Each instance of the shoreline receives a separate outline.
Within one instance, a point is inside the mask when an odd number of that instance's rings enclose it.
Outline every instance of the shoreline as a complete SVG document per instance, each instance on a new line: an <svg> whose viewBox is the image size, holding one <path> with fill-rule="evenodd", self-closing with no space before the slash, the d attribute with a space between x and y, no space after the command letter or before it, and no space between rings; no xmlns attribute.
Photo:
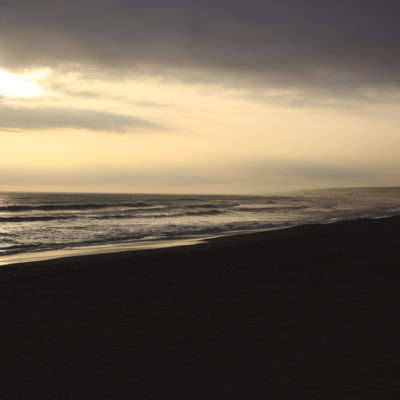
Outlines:
<svg viewBox="0 0 400 400"><path fill-rule="evenodd" d="M400 297L398 293L400 217L346 221L323 225L307 225L274 231L217 238L202 244L179 247L82 256L0 267L1 378L0 399L150 399L154 400L228 398L233 400L252 399L291 399L295 398L343 400L397 398L400 390L396 372L399 356Z"/></svg>
<svg viewBox="0 0 400 400"><path fill-rule="evenodd" d="M240 246L288 238L300 238L300 237L351 231L363 231L368 227L384 227L389 224L400 223L400 216L392 216L388 217L364 218L344 220L320 224L307 224L278 228L265 229L254 231L227 232L219 235L209 235L198 237L185 238L181 240L171 240L149 241L126 243L108 244L96 246L87 246L65 249L22 253L5 256L0 258L0 280L57 271L81 268L80 263L99 261L104 257L109 260L113 258L130 257L141 254L168 254L176 252L203 250L211 248Z"/></svg>
<svg viewBox="0 0 400 400"><path fill-rule="evenodd" d="M221 233L184 237L177 239L169 239L143 240L120 242L67 247L58 249L54 249L34 251L30 251L19 253L13 253L8 255L0 256L0 268L15 265L69 258L107 254L132 252L150 250L156 250L164 248L172 248L204 244L212 240L228 237L258 234L273 231L277 231L299 227L304 225L296 225L294 226L289 226L270 228L264 228L256 230L247 230L229 231Z"/></svg>

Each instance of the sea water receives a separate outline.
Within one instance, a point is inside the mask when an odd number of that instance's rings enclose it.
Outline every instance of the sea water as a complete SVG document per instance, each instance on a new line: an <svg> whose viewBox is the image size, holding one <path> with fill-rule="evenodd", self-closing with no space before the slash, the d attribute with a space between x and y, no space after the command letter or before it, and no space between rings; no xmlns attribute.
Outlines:
<svg viewBox="0 0 400 400"><path fill-rule="evenodd" d="M209 235L222 235L237 232L274 229L312 223L322 224L336 221L368 217L375 218L400 214L400 188L383 188L381 189L339 189L299 192L282 195L256 196L121 194L32 193L0 193L0 262L15 254L83 248L87 249L105 246L126 249L133 248L143 243L148 247L158 247L161 242L172 244Z"/></svg>

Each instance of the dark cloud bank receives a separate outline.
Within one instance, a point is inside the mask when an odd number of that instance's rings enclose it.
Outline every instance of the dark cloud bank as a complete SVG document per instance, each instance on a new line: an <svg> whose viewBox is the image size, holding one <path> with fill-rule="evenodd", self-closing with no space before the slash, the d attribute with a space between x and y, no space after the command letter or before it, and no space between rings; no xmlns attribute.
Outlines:
<svg viewBox="0 0 400 400"><path fill-rule="evenodd" d="M400 53L398 49L400 30L398 19L400 4L399 0L282 0L278 1L200 0L69 0L1 0L0 5L0 65L9 68L20 68L36 66L57 66L67 63L75 63L121 73L145 66L157 73L178 70L189 79L196 74L204 79L216 75L223 79L240 79L251 86L255 82L278 86L313 88L327 88L343 91L360 88L397 88L400 84Z"/></svg>

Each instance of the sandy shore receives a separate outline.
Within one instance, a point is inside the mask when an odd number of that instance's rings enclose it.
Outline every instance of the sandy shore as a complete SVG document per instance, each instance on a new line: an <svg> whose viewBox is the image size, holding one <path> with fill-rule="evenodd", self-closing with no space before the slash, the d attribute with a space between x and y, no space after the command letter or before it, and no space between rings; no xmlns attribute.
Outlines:
<svg viewBox="0 0 400 400"><path fill-rule="evenodd" d="M306 226L283 230L215 239L205 244L175 248L77 257L0 267L1 324L0 399L237 399L397 399L400 395L400 383L396 369L400 355L400 327L399 257L400 217L375 220L363 220L316 226Z"/></svg>

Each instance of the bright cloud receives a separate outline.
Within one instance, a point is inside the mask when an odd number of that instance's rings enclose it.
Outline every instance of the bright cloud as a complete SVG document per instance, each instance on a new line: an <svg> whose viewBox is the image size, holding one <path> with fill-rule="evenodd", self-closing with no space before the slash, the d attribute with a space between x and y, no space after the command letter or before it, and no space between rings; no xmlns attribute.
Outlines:
<svg viewBox="0 0 400 400"><path fill-rule="evenodd" d="M42 95L46 92L40 83L40 80L44 78L49 72L49 70L44 70L32 71L20 74L12 73L0 69L0 95L2 95L11 98L34 98Z"/></svg>

